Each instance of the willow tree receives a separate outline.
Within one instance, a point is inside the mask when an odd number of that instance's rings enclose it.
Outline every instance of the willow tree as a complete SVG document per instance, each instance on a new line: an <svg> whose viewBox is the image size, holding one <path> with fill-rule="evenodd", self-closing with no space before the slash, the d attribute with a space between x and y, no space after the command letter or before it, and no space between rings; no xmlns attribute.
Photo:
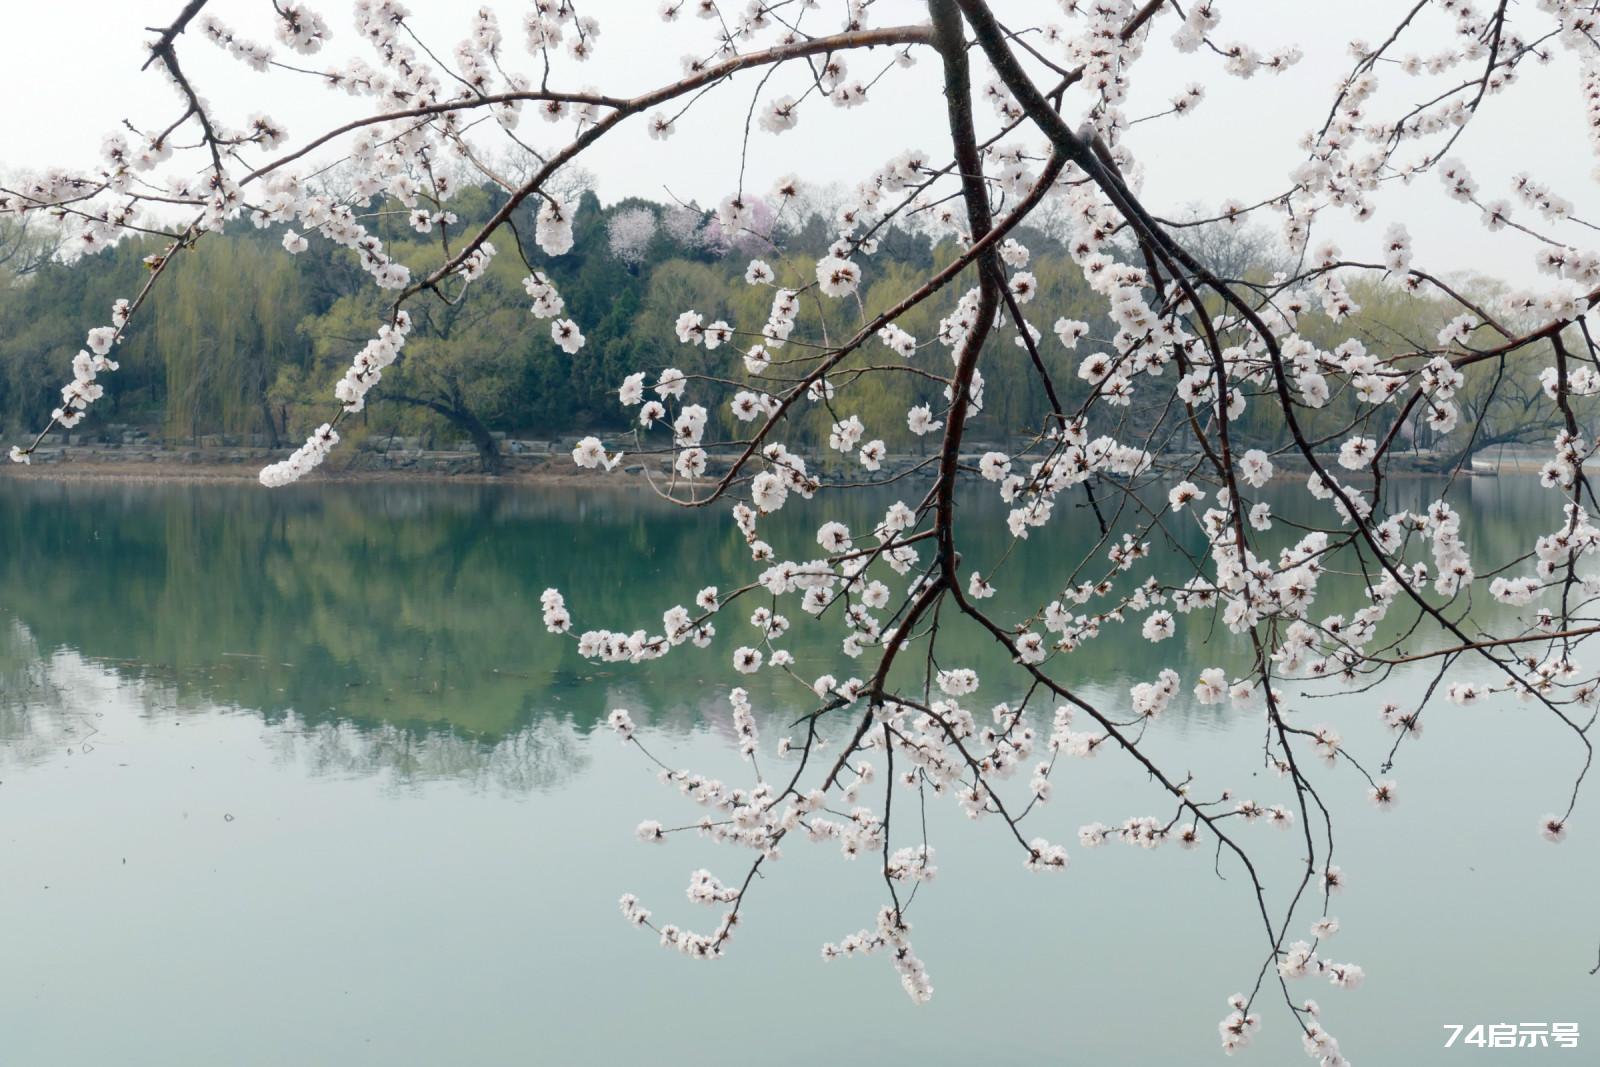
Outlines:
<svg viewBox="0 0 1600 1067"><path fill-rule="evenodd" d="M283 431L268 397L278 366L304 361L294 357L306 345L296 329L307 306L296 265L257 242L233 240L201 243L175 264L163 300L151 308L149 342L163 363L166 379L166 430L174 437L196 437L204 427L215 427L225 433L258 433L276 448Z"/></svg>
<svg viewBox="0 0 1600 1067"><path fill-rule="evenodd" d="M1324 1065L1346 1062L1317 1005L1295 990L1310 975L1354 988L1362 969L1329 956L1335 895L1346 886L1324 793L1358 789L1389 809L1399 793L1388 775L1438 704L1516 699L1560 726L1573 751L1573 777L1530 799L1529 832L1564 839L1590 765L1599 678L1578 647L1599 629L1589 459L1599 356L1587 319L1600 295L1600 257L1583 246L1595 223L1535 173L1503 190L1480 190L1465 136L1487 100L1515 96L1530 63L1559 64L1592 131L1600 128L1600 64L1593 2L1417 0L1366 33L1293 149L1299 159L1272 196L1221 201L1200 219L1258 221L1280 233L1292 268L1265 279L1223 276L1190 249L1179 212L1144 195L1143 173L1232 164L1163 151L1164 133L1206 103L1205 85L1166 85L1157 40L1198 56L1209 77L1269 80L1301 59L1299 50L1218 36L1226 0L1068 0L1063 26L1036 27L1037 4L962 0L899 5L910 21L876 26L877 5L673 0L655 5L695 57L637 96L582 89L581 61L606 46L598 23L564 0L529 5L511 42L488 7L470 14L454 51L423 46L396 0L358 0L354 19L366 59L324 64L335 35L308 3L274 0L275 45L249 40L190 0L150 42L150 66L176 88L178 109L108 137L98 171L43 173L4 191L4 211L66 217L78 249L102 247L134 224L171 237L144 285L89 333L51 425L85 419L116 368L116 346L177 262L225 227L254 224L280 232L287 253L354 257L389 299L331 399L328 420L260 479L278 487L314 470L400 359L422 308L468 301L493 260L514 255L524 269L530 324L576 355L586 339L545 267L572 248L575 204L555 184L599 141L628 137L647 161L710 94L744 94L751 121L726 132L730 174L747 152L783 153L782 133L840 108L923 109L947 131L934 152L853 144L841 118L838 149L869 158L837 214L828 254L795 270L777 247L751 256L745 275L770 310L747 321L684 305L663 345L696 370L643 365L615 385L637 429L574 449L578 466L612 471L627 453L670 456L671 476L644 469L655 491L733 525L750 549L750 580L618 619L589 619L554 588L544 595L546 626L594 661L695 657L719 625L741 633L728 681L766 672L793 686L792 737L760 739L746 689L727 690L751 779L738 786L671 769L662 776L705 814L639 825L649 843L697 829L745 857L733 878L696 871L688 895L721 915L696 933L623 898L624 915L684 954L716 958L786 849L806 836L866 858L884 907L823 955L881 954L918 1002L934 987L908 936L913 890L936 866L915 811L938 794L1012 843L1019 868L1060 877L1069 849L1040 832L1060 767L1098 752L1165 791L1161 811L1079 813L1078 843L1201 848L1194 877L1226 873L1251 901L1258 954L1218 1025L1227 1050L1248 1042L1269 999ZM1561 415L1542 474L1549 493L1538 536L1493 559L1473 555L1449 498L1415 510L1398 505L1390 474L1405 425L1455 431L1464 378L1482 366L1527 368ZM352 94L364 110L291 148L271 117L221 114L186 72L188 49L217 46L251 67ZM1386 193L1406 182L1458 226L1484 226L1505 256L1538 257L1540 288L1480 302L1416 252ZM1146 738L1175 701L1224 706L1257 718L1269 797L1244 801L1215 771L1157 759ZM1363 277L1453 305L1437 334L1379 351L1352 336L1317 344L1312 333L1348 321ZM897 374L922 378L933 395L904 413L909 432L933 442L930 482L907 482L883 464L882 433L853 406L864 381ZM1034 215L1066 228L1071 257L1097 296L1097 320L1029 321L1040 267L1018 235ZM497 128L529 154L514 178L484 164L506 197L483 225L456 227L439 161L486 159L477 140ZM956 239L959 251L869 313L859 298L885 233L926 226ZM716 222L728 245L767 250L810 162L773 188L727 187ZM1126 697L1093 700L1073 669L1082 651L1125 627L1157 647ZM1363 689L1394 737L1365 751L1307 720L1309 694L1350 683ZM436 243L428 269L410 271L374 235L362 199L382 192L409 205L411 225ZM957 493L967 484L1005 500L1010 547L996 557L967 556ZM823 512L813 559L780 559L762 537L765 517L802 499ZM1159 646L1179 632L1224 635L1243 654L1188 678L1161 666ZM793 659L783 636L798 625L835 628L850 671L818 674ZM1020 356L1030 365L1037 406L993 405L985 369ZM869 529L826 518L833 501L889 484L904 493ZM1309 521L1276 520L1261 490L1276 475L1305 486ZM1324 48L1351 32L1342 4L1307 12L1306 47ZM307 179L334 152L360 173L351 198L332 198ZM1260 825L1289 827L1301 853L1289 869L1265 859ZM968 664L973 632L1002 648L1010 669L980 678ZM1282 430L1273 449L1243 447L1236 429L1260 409ZM934 63L943 92L900 92L903 66ZM991 601L1027 558L1056 575ZM821 411L827 440L805 450L790 430ZM1063 555L1065 525L1098 531L1088 555ZM1391 683L1400 664L1432 673L1421 695ZM1167 104L1132 114L1129 87L1142 80ZM1253 125L1264 98L1231 119L1239 139L1266 136ZM1359 248L1343 252L1324 231L1360 221ZM740 354L733 374L699 357L724 345ZM523 205L538 206L533 233L508 225ZM1309 430L1335 402L1350 412L1337 426ZM641 748L629 712L616 708L612 725ZM974 439L1017 442L976 457L963 449ZM1014 935L1020 919L999 914L996 933ZM930 307L937 327L905 328ZM727 403L738 430L708 415ZM1079 389L1059 380L1064 351ZM1027 421L993 426L1000 407Z"/></svg>

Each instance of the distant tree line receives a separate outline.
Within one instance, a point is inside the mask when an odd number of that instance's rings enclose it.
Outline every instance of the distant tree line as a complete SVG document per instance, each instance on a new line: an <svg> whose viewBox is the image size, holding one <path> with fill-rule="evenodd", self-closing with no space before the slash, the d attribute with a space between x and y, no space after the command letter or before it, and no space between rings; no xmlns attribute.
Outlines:
<svg viewBox="0 0 1600 1067"><path fill-rule="evenodd" d="M757 219L755 229L776 228L776 245L744 234L729 241L711 210L632 198L603 206L591 190L582 194L571 252L549 259L532 246L532 207L518 212L499 236L498 253L469 300L418 304L415 337L358 419L344 424L348 435L471 441L490 472L502 463L496 435L545 439L625 428L630 413L617 402L616 389L629 370L645 365L742 381L749 336L712 349L675 343L673 323L688 308L748 331L766 321L774 290L743 280L751 258L769 261L781 283L809 278L835 236L830 209L816 201L791 216ZM331 388L382 314L381 295L365 283L353 255L293 256L282 250L279 232L242 225L189 251L116 353L122 369L97 415L104 422L133 424L171 442L213 434L249 435L276 447L297 440L329 415ZM160 240L129 238L87 262L62 263L48 234L9 223L0 232L0 428L14 434L44 424L86 325L101 322L115 299L133 295ZM1022 311L1041 334L1037 345L1071 412L1089 396L1091 385L1076 370L1111 330L1066 249L1049 232L1022 231L1039 289ZM1462 395L1462 424L1440 440L1421 424L1401 431L1414 447L1430 449L1434 466L1453 465L1475 448L1543 440L1552 434L1557 413L1528 371L1488 363L1473 367ZM834 418L854 413L893 450L917 451L925 444L905 426L906 408L920 401L940 410L943 390L933 378L910 373L863 376L837 411L819 403L797 432L824 440ZM1382 283L1362 282L1353 291L1362 308L1336 336L1360 336L1379 360L1430 345L1450 309ZM955 245L907 229L891 229L868 260L860 297L869 313L887 307L956 255ZM1051 409L1019 335L1002 330L983 364L985 412L996 426L1040 425ZM1190 232L1196 247L1227 275L1269 277L1279 251L1261 231L1218 223ZM552 341L548 323L532 316L522 282L533 268L551 276L588 343L571 355ZM421 262L436 236L417 233L398 203L374 202L365 211L370 226L399 260ZM924 346L909 364L938 375L947 371L947 349L931 342L948 307L928 303L900 321ZM1233 430L1251 444L1272 447L1286 441L1272 404L1252 404ZM503 204L505 194L488 185L464 191L452 204L460 228L483 222ZM1170 424L1169 446L1183 449L1190 437L1181 419L1136 395L1120 417L1146 425ZM846 332L856 310L837 301L806 301L800 315ZM837 371L905 362L885 346L872 341ZM799 362L769 372L773 393L805 373L805 352L789 347L774 355ZM1353 398L1336 396L1315 422L1335 435L1354 411ZM1060 344L1051 328L1061 318L1088 321L1089 336L1072 351ZM1493 282L1468 281L1492 298Z"/></svg>

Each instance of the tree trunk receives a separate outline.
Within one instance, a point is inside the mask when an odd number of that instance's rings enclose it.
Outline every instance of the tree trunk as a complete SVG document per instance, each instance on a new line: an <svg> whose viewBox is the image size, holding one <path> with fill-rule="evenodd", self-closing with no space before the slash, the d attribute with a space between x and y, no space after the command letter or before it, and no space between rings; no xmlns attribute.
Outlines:
<svg viewBox="0 0 1600 1067"><path fill-rule="evenodd" d="M478 452L481 472L494 476L501 474L504 468L503 458L494 436L474 413L459 403L445 403L402 394L390 393L387 398L400 402L427 408L442 416L467 434Z"/></svg>
<svg viewBox="0 0 1600 1067"><path fill-rule="evenodd" d="M275 418L265 392L261 392L258 397L262 419L265 427L270 447L275 450L281 448L281 441Z"/></svg>
<svg viewBox="0 0 1600 1067"><path fill-rule="evenodd" d="M454 415L448 416L466 431L478 453L480 466L483 473L496 476L503 472L503 460L497 441L480 419L467 409L457 406Z"/></svg>
<svg viewBox="0 0 1600 1067"><path fill-rule="evenodd" d="M1521 429L1508 433L1485 435L1457 448L1454 452L1440 461L1433 470L1438 473L1445 473L1454 470L1468 461L1471 454L1497 446L1503 447L1507 444L1523 444L1526 431Z"/></svg>

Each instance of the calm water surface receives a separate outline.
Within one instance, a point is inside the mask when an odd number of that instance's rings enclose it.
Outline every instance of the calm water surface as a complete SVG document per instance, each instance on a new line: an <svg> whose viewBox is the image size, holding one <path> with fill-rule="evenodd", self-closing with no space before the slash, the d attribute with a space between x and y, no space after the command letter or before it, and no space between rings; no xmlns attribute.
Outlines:
<svg viewBox="0 0 1600 1067"><path fill-rule="evenodd" d="M716 919L683 897L692 868L739 877L745 856L686 838L656 850L631 840L641 817L679 823L698 818L599 722L612 706L631 707L647 743L669 763L745 780L729 736L726 655L745 629L728 613L713 651L684 650L648 667L589 665L540 626L539 593L551 584L565 590L580 626L637 627L710 582L730 587L749 572L724 523L665 509L641 494L439 486L252 488L59 485L0 480L0 1064L805 1064L851 1058L886 1064L1221 1064L1213 1027L1259 964L1251 900L1237 870L1218 880L1207 852L1076 849L1065 876L1028 876L996 823L967 824L943 798L928 808L940 876L916 898L913 939L937 987L931 1006L913 1006L883 959L822 963L818 946L870 923L882 898L874 864L800 841L754 890L729 958L707 965L667 953L619 918L616 897L633 890L664 920L707 930ZM1337 819L1336 858L1352 881L1328 955L1361 963L1370 977L1357 992L1301 982L1357 1064L1598 1062L1600 1006L1597 819L1592 795L1560 849L1536 838L1536 819L1561 805L1582 757L1545 714L1512 704L1431 711L1422 741L1401 750L1399 810L1380 817L1348 771L1314 770ZM1256 714L1178 703L1149 737L1156 758L1264 803L1292 800L1283 784L1260 773ZM1152 651L1130 626L1073 657L1069 682L1114 706L1165 662L1186 677L1238 654L1228 635L1196 633ZM1078 825L1170 810L1127 761L1112 753L1064 767L1034 832L1071 843ZM1494 555L1559 521L1559 502L1528 480L1504 478L1454 488L1468 545ZM1443 1022L1579 1022L1586 1034L1578 1052L1442 1050ZM1304 724L1333 723L1360 756L1385 743L1373 695L1343 694L1292 702ZM1058 587L1084 524L1073 518L1013 578L1034 591ZM1285 1017L1267 1003L1265 1032L1238 1063L1307 1063ZM781 553L810 558L819 511L789 508L763 532ZM804 674L852 673L833 641L801 625L790 644ZM768 752L802 703L764 678L753 685ZM963 509L975 558L1001 550L1002 514L978 500ZM1239 828L1284 887L1295 840L1264 828ZM1003 656L974 635L966 662L998 680ZM1419 480L1396 487L1405 505L1422 507L1439 488ZM849 517L865 528L893 497L859 503ZM1298 492L1278 503L1290 517L1309 505Z"/></svg>

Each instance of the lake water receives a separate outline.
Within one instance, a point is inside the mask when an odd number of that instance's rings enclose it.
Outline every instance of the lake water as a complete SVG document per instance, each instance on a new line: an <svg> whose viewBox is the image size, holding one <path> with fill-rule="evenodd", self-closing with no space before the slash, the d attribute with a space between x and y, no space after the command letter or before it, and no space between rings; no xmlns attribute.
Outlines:
<svg viewBox="0 0 1600 1067"><path fill-rule="evenodd" d="M709 930L717 914L684 899L691 869L741 877L746 855L686 836L658 849L633 841L637 821L692 822L699 816L602 724L612 706L631 708L646 743L667 762L746 782L729 726L727 652L746 638L730 612L712 651L681 650L655 665L592 666L540 626L539 592L560 586L581 628L642 626L707 583L729 586L750 573L723 517L670 510L643 493L463 486L109 486L0 480L0 1064L808 1064L849 1058L884 1064L1220 1064L1215 1025L1261 962L1252 901L1237 869L1213 875L1211 852L1076 847L1078 825L1170 811L1129 760L1111 752L1061 768L1053 801L1027 824L1073 851L1065 875L1029 875L993 820L969 825L946 798L927 808L940 874L915 900L912 937L937 990L930 1006L913 1005L881 957L823 963L819 946L870 924L884 896L875 861L842 862L835 847L794 840L753 890L726 960L690 962L621 920L616 898L632 890L663 920ZM1536 820L1562 805L1582 752L1531 704L1432 709L1422 738L1401 748L1399 809L1377 814L1349 769L1311 771L1336 814L1337 861L1351 879L1327 955L1362 963L1369 978L1356 992L1300 982L1356 1064L1593 1063L1600 1043L1600 911L1600 803L1586 795L1563 847L1539 840ZM1259 772L1260 714L1178 700L1148 739L1157 760L1264 803L1293 801L1283 783ZM1186 679L1239 653L1222 632L1167 642L1158 661L1130 626L1069 660L1066 681L1115 707L1165 662ZM1468 545L1493 555L1559 521L1559 500L1528 479L1497 478L1454 487ZM1577 1022L1586 1031L1579 1051L1443 1049L1444 1023ZM1377 760L1389 741L1370 693L1292 702L1300 722L1335 724L1355 754ZM1271 990L1260 1001L1266 1029L1238 1063L1309 1063ZM1058 524L1061 555L1033 546L1014 580L1034 593L1054 586L1085 521ZM1276 903L1293 875L1297 838L1259 826L1236 831L1262 854ZM752 686L767 758L801 703L761 678ZM781 553L811 557L819 511L790 507L763 530ZM803 674L852 673L833 641L801 623L790 642ZM1002 512L978 500L962 508L976 558L1003 545ZM968 664L998 680L1002 654L974 636ZM1418 480L1395 485L1401 504L1422 507L1440 487ZM892 497L847 508L864 528ZM1279 494L1287 516L1311 505L1296 489ZM1424 675L1400 676L1391 691L1415 692Z"/></svg>

